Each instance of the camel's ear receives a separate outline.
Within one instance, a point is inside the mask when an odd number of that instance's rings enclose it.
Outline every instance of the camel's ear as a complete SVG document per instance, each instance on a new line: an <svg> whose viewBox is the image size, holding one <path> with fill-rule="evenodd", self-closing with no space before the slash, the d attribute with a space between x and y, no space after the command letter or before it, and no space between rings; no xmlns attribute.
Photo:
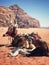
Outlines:
<svg viewBox="0 0 49 65"><path fill-rule="evenodd" d="M7 34L3 34L3 37L10 36Z"/></svg>
<svg viewBox="0 0 49 65"><path fill-rule="evenodd" d="M3 34L3 37L5 37L5 34Z"/></svg>

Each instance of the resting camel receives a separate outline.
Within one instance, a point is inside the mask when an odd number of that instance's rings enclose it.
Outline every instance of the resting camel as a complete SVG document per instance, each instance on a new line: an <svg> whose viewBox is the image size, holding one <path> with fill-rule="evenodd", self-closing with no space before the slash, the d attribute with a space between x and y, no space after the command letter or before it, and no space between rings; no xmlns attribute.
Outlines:
<svg viewBox="0 0 49 65"><path fill-rule="evenodd" d="M11 56L15 56L18 55L19 53L25 55L25 56L33 56L33 55L38 55L39 56L39 55L48 55L48 47L47 47L47 44L44 42L38 39L38 36L36 36L34 35L34 33L28 34L28 35L16 35L15 30L16 30L16 28L11 26L11 27L8 28L8 31L3 36L9 35L10 36L14 38L11 44L13 46L15 47L15 50L13 50L13 52L10 53ZM34 36L35 36L35 37Z"/></svg>
<svg viewBox="0 0 49 65"><path fill-rule="evenodd" d="M31 38L29 40L24 37L26 36L19 36L21 37L18 36L17 38L16 36L11 44L15 47L16 47L14 51L13 49L13 52L9 54L12 56L15 56L19 54L19 53L24 55L27 56L35 56L33 55L38 56L44 55L47 56L48 54L48 49L47 45L44 41L36 40L33 41Z"/></svg>

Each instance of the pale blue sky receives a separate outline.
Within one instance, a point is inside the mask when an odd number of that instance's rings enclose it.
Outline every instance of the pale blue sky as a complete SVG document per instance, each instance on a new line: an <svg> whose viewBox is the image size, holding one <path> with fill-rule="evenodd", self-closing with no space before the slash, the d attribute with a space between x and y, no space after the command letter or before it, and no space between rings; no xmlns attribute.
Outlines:
<svg viewBox="0 0 49 65"><path fill-rule="evenodd" d="M0 6L8 6L16 4L19 6L32 17L33 17L39 20L42 27L49 27L49 0L0 0Z"/></svg>

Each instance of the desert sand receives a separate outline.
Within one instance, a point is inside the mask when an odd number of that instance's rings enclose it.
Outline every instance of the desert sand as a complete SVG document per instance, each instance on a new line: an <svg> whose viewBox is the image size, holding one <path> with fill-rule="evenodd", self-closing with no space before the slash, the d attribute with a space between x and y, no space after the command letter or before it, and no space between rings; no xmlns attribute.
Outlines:
<svg viewBox="0 0 49 65"><path fill-rule="evenodd" d="M8 53L11 52L9 48L5 46L1 46L1 45L5 44L6 45L11 43L10 37L3 37L3 34L6 33L6 32L8 28L6 28L0 27L0 61L0 65L49 65L49 57L44 56L38 57L39 56L33 57L24 57L21 55L19 55L15 57L8 57ZM41 35L42 40L46 42L49 47L49 29L35 28L29 28L23 29L25 28L22 29L18 28L20 29L16 29L18 30L18 34L22 33L20 34L26 33L30 33L34 32L39 34L40 37Z"/></svg>

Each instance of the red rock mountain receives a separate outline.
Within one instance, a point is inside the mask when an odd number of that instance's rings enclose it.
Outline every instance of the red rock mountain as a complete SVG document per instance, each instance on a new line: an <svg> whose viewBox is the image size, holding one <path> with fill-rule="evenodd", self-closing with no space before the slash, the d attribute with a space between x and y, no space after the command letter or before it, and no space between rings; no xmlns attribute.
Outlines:
<svg viewBox="0 0 49 65"><path fill-rule="evenodd" d="M30 17L26 12L25 13L23 9L22 9L17 5L13 5L9 7L0 6L0 26L9 26L11 24L16 24L19 25L17 26L21 28L30 27L40 27L40 25L39 21L34 18Z"/></svg>
<svg viewBox="0 0 49 65"><path fill-rule="evenodd" d="M11 22L14 23L11 21L14 21L15 16L13 11L10 9L6 7L2 6L0 6L0 26L9 26Z"/></svg>

